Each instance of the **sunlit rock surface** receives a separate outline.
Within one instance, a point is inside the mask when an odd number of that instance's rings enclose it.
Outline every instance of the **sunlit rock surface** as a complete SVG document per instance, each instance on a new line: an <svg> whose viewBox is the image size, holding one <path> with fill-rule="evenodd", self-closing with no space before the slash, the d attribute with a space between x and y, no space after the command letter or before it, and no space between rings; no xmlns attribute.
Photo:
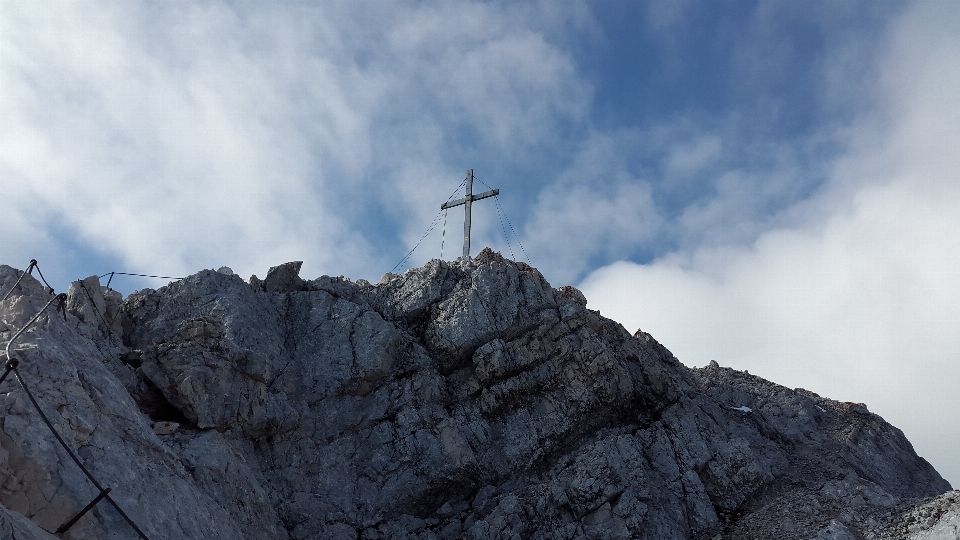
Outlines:
<svg viewBox="0 0 960 540"><path fill-rule="evenodd" d="M22 374L56 426L115 500L152 539L167 538L422 538L648 538L652 539L843 538L941 538L960 514L960 502L947 491L951 488L895 428L860 404L841 403L715 365L693 370L682 365L648 333L631 333L587 308L584 296L573 287L552 288L536 269L486 250L472 260L435 261L399 276L388 274L378 285L325 276L308 282L299 276L300 263L287 263L246 281L228 271L204 271L160 289L136 292L123 301L92 277L72 285L64 316L50 308L14 345ZM55 441L11 376L1 387L3 431L0 440L0 538L46 538L98 494ZM51 298L29 274L0 308L0 347ZM138 537L104 500L62 537L81 539ZM0 265L0 296L14 284L21 272Z"/></svg>

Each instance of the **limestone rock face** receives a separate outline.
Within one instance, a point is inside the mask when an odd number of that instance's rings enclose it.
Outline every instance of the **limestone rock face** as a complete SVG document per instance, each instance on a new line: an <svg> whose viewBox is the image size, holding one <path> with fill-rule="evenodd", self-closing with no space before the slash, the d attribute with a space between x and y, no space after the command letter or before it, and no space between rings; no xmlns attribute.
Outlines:
<svg viewBox="0 0 960 540"><path fill-rule="evenodd" d="M884 540L955 540L960 538L960 491L953 491L927 500L922 504L910 508L906 511L901 513L890 526L883 528L875 537Z"/></svg>
<svg viewBox="0 0 960 540"><path fill-rule="evenodd" d="M178 454L152 431L149 418L141 412L122 382L137 380L118 359L126 350L118 336L104 332L98 317L79 319L73 311L82 311L83 294L63 315L50 308L11 346L11 353L19 363L19 373L60 435L103 486L112 488L110 495L150 538L242 538L244 534L223 507L198 485ZM56 441L11 373L0 388L0 479L0 503L4 508L0 530L14 530L10 538L49 538L38 530L54 532L97 496L98 492ZM7 329L0 334L2 348L52 297L28 274L21 282L21 288L0 305L0 318ZM104 500L83 518L63 537L79 539L112 538L137 538L136 534ZM0 290L5 291L18 279L20 272L0 265ZM95 281L88 284L102 295L101 288Z"/></svg>
<svg viewBox="0 0 960 540"><path fill-rule="evenodd" d="M861 405L840 403L716 365L687 369L649 334L636 334L586 308L586 298L573 287L552 288L537 270L486 250L475 258L432 262L374 285L326 276L309 281L299 278L300 262L273 267L265 279L246 282L231 272L204 271L161 288L132 293L105 324L86 312L111 306L94 277L69 298L65 317L50 310L13 346L27 380L68 442L151 538L420 538L594 538L707 539L766 538L856 538L898 527L922 502L951 488L897 430ZM97 494L61 449L10 379L2 387L3 432L0 436L0 531L18 527L17 538L45 538ZM47 301L49 294L26 275L20 290L0 305L0 339L7 340ZM137 538L103 501L66 534L71 538ZM0 293L13 284L20 273L0 266Z"/></svg>

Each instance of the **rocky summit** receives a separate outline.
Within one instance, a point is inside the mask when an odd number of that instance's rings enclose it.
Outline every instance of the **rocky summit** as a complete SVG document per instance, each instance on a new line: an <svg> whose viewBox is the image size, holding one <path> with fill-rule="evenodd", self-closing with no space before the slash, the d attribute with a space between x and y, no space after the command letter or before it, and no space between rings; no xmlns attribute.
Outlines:
<svg viewBox="0 0 960 540"><path fill-rule="evenodd" d="M93 277L73 283L62 304L28 273L0 265L0 328L0 351L9 345L13 370L0 386L0 538L39 539L614 539L960 539L960 497L898 430L860 404L837 402L803 389L790 389L714 363L698 370L685 367L647 332L632 333L587 307L585 297L574 287L553 288L536 269L486 250L473 259L436 260L400 275L387 274L378 284L332 277L300 278L300 263L286 263L245 281L227 269L205 270L156 290L145 289L123 298ZM38 412L37 406L77 458L69 456Z"/></svg>

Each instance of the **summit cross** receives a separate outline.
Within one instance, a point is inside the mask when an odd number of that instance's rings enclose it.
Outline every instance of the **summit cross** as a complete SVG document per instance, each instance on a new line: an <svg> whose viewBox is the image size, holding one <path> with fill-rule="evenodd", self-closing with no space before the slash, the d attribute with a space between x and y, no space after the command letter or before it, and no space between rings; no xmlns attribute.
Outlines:
<svg viewBox="0 0 960 540"><path fill-rule="evenodd" d="M465 206L464 236L463 257L469 257L470 247L471 212L472 202L498 195L500 190L494 189L473 196L473 182L474 178L472 169L467 171L466 184L466 196L457 200L445 203L440 207L443 210L461 205Z"/></svg>

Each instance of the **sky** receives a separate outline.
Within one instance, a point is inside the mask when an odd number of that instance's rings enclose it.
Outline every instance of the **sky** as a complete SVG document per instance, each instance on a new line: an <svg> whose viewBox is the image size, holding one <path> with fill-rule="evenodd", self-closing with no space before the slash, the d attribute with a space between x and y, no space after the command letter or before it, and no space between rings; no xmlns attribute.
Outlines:
<svg viewBox="0 0 960 540"><path fill-rule="evenodd" d="M960 3L844 1L521 1L127 2L0 1L0 263L24 269L32 258L57 291L83 276L122 272L178 277L226 265L245 278L292 259L304 261L302 276L341 275L377 282L384 273L460 256L463 212L439 210L473 168L478 192L497 187L501 195L473 204L472 254L487 246L538 268L554 286L577 285L602 315L652 334L689 367L712 361L841 401L861 402L904 431L914 445L956 488L960 483L960 143ZM111 285L124 293L169 281L116 275Z"/></svg>

